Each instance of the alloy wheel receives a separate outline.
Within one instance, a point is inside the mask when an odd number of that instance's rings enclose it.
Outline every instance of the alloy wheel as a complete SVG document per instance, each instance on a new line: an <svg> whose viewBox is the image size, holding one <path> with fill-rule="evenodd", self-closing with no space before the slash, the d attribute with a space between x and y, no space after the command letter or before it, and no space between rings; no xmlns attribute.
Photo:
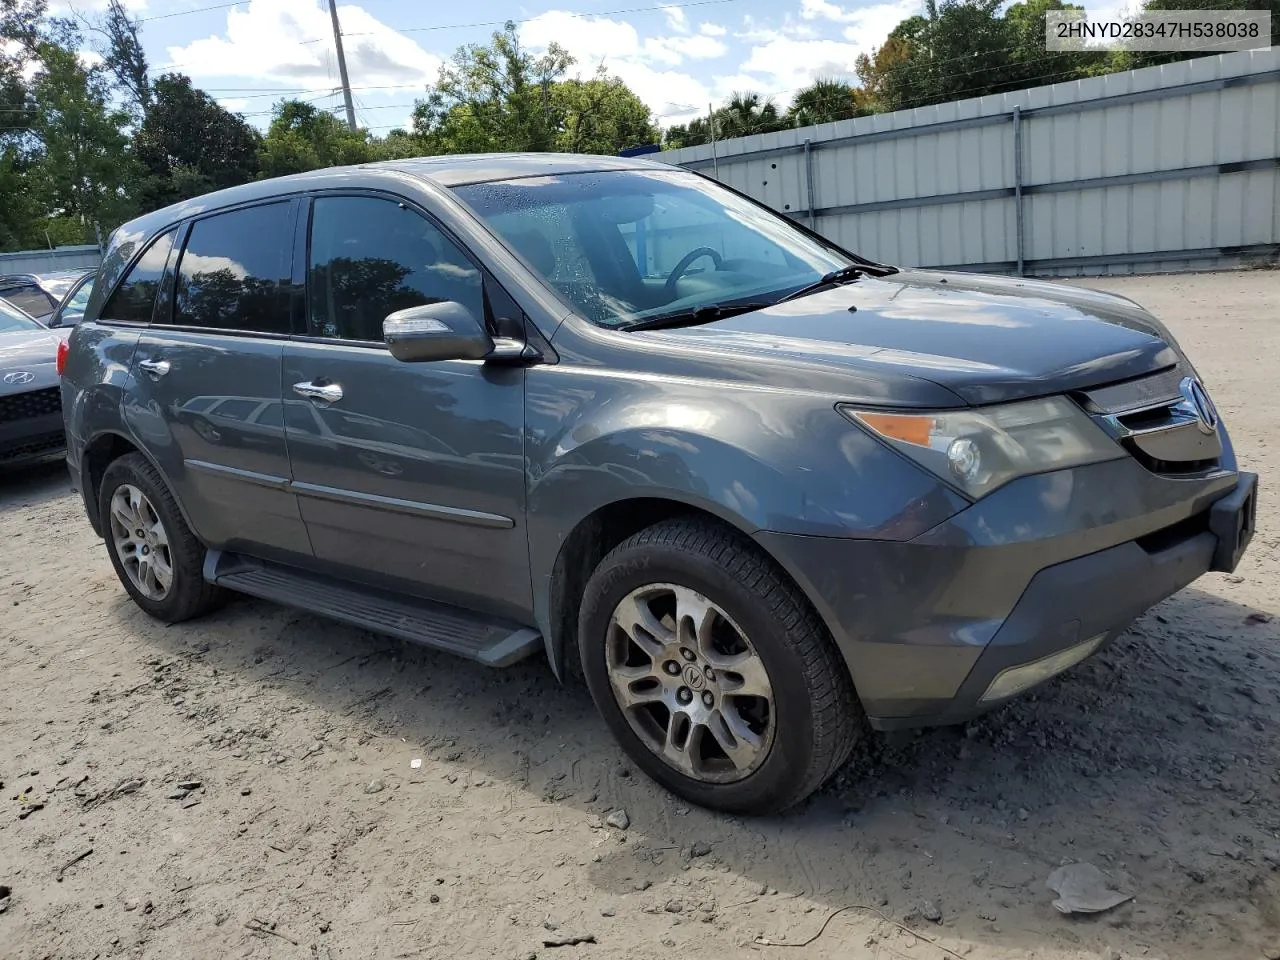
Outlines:
<svg viewBox="0 0 1280 960"><path fill-rule="evenodd" d="M137 487L131 484L121 484L111 497L109 524L114 548L121 564L132 585L146 598L152 600L163 600L170 590L173 580L173 563L168 534L159 515L146 495Z"/></svg>
<svg viewBox="0 0 1280 960"><path fill-rule="evenodd" d="M741 780L758 768L768 755L774 736L775 716L772 687L765 665L742 629L718 605L691 588L663 583L646 585L631 591L616 607L610 621L606 655L611 689L629 724L648 749L681 774L704 782L723 783Z"/></svg>

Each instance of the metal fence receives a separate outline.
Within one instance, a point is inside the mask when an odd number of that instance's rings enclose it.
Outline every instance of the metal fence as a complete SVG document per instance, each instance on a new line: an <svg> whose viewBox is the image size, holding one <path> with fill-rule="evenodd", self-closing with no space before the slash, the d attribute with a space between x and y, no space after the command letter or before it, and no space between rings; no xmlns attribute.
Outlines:
<svg viewBox="0 0 1280 960"><path fill-rule="evenodd" d="M664 152L659 159L706 173L814 227L843 246L880 260L904 265L1041 275L1124 273L1218 268L1280 257L1280 48L1220 55L1100 77Z"/></svg>
<svg viewBox="0 0 1280 960"><path fill-rule="evenodd" d="M36 250L7 253L0 253L0 275L49 273L67 270L97 268L101 258L99 247L95 245L62 246L51 250Z"/></svg>

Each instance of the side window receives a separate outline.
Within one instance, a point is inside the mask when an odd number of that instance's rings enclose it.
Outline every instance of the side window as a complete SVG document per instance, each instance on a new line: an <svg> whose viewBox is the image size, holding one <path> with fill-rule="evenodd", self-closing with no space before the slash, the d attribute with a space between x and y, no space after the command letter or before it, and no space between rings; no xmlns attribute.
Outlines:
<svg viewBox="0 0 1280 960"><path fill-rule="evenodd" d="M177 231L174 227L156 238L127 273L100 313L103 320L151 323L155 298Z"/></svg>
<svg viewBox="0 0 1280 960"><path fill-rule="evenodd" d="M446 235L419 214L391 200L368 197L320 197L315 200L312 213L308 278L308 312L311 332L320 336L362 341L382 341L382 321L392 312L414 306L450 300L463 304L483 323L485 318L482 279L479 270Z"/></svg>
<svg viewBox="0 0 1280 960"><path fill-rule="evenodd" d="M289 289L292 255L291 202L285 201L211 216L194 223L179 262L173 324L185 326L285 334L290 333Z"/></svg>

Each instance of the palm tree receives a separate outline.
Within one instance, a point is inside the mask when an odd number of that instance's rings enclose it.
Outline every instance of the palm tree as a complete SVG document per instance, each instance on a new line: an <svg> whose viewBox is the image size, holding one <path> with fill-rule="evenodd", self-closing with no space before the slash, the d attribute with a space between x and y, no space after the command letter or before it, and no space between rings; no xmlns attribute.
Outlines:
<svg viewBox="0 0 1280 960"><path fill-rule="evenodd" d="M784 125L777 108L772 100L754 92L734 92L723 107L716 111L716 134L718 138L738 137L778 130Z"/></svg>
<svg viewBox="0 0 1280 960"><path fill-rule="evenodd" d="M849 119L872 112L864 103L859 91L849 83L835 78L818 78L810 85L797 93L788 111L787 118L789 124L798 127Z"/></svg>

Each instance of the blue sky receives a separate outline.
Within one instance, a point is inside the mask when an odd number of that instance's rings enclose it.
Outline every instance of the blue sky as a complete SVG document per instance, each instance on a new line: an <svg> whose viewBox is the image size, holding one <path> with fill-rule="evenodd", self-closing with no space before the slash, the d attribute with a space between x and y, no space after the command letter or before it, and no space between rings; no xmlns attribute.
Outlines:
<svg viewBox="0 0 1280 960"><path fill-rule="evenodd" d="M602 63L640 95L663 126L686 121L735 90L748 89L771 95L783 107L794 91L819 75L852 75L856 56L879 45L900 19L921 11L923 0L672 0L673 5L659 7L658 0L577 0L522 3L517 0L480 0L451 4L413 0L365 0L338 5L358 121L376 133L407 125L414 99L436 77L439 64L461 44L485 41L504 18L518 19L523 40L533 50L558 41L578 59L574 71L588 75ZM297 96L340 111L341 101L327 3L322 0L247 0L219 9L201 10L217 0L128 0L127 5L142 23L144 46L157 72L166 67L186 73L228 107L261 128L269 121L271 104L282 95ZM104 0L54 0L50 8L63 13L70 5L87 14L106 5ZM1101 12L1105 4L1089 4L1091 12Z"/></svg>

